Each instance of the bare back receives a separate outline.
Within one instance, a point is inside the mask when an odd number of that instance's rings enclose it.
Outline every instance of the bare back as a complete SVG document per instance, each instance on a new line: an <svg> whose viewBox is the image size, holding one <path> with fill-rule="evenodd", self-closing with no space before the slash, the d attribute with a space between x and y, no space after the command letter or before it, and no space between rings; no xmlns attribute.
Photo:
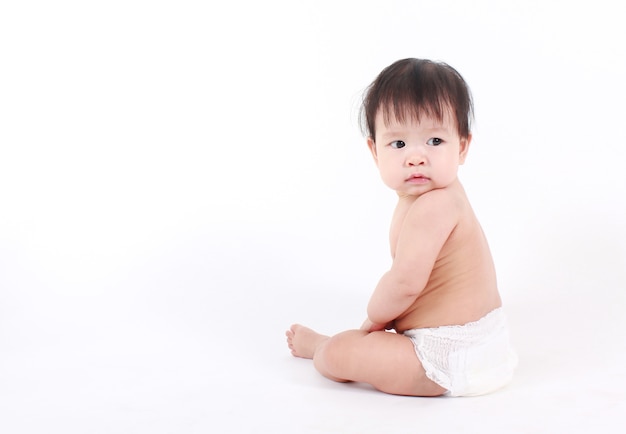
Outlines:
<svg viewBox="0 0 626 434"><path fill-rule="evenodd" d="M400 333L409 329L441 326L446 325L460 325L477 320L501 305L501 300L498 292L494 265L486 238L460 183L457 182L446 188L448 194L453 195L454 206L451 212L456 213L456 225L445 242L438 255L426 285L411 306L395 320L395 328ZM410 208L418 204L413 203L416 199L410 200L403 198L399 202L395 212L390 232L391 251L394 258L400 228L404 222Z"/></svg>

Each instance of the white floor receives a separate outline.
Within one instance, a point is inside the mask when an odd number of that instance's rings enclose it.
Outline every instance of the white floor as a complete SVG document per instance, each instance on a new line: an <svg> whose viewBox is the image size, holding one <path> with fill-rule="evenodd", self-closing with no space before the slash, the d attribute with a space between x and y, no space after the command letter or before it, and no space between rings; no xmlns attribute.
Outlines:
<svg viewBox="0 0 626 434"><path fill-rule="evenodd" d="M291 322L303 322L329 334L359 323L369 290L358 287L374 274L367 269L351 278L342 274L341 269L350 274L359 267L351 261L336 265L341 252L297 251L298 240L275 233L248 233L240 244L225 234L174 243L149 258L102 281L74 282L74 286L90 285L89 295L73 293L49 276L38 274L13 258L3 257L3 284L8 284L1 294L0 389L0 432L10 434L33 433L206 433L210 432L429 433L553 433L622 432L626 424L626 309L623 281L600 288L569 288L569 293L543 292L544 288L529 288L525 293L503 292L521 365L510 387L485 397L421 399L386 395L360 384L335 384L317 375L309 361L290 357L283 334ZM310 241L309 247L318 247L320 242Z"/></svg>

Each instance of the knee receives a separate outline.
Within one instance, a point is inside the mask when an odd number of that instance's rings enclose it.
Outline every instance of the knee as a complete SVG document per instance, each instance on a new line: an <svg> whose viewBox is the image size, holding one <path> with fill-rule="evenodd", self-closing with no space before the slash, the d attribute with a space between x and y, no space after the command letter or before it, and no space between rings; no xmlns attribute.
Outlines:
<svg viewBox="0 0 626 434"><path fill-rule="evenodd" d="M340 345L337 344L337 340L335 337L331 337L316 350L313 360L315 368L323 375L336 381L341 381L341 379L337 376L338 368L339 353Z"/></svg>
<svg viewBox="0 0 626 434"><path fill-rule="evenodd" d="M353 343L355 338L363 337L367 332L356 330L350 330L331 337L319 348L314 357L314 364L317 370L325 376L334 380L344 382L354 380L349 378L350 366L352 362L351 343Z"/></svg>

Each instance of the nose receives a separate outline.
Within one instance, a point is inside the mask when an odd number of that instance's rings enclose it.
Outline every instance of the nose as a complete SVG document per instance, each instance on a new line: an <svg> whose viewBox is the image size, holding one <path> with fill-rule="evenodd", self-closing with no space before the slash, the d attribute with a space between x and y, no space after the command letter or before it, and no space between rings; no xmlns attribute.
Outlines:
<svg viewBox="0 0 626 434"><path fill-rule="evenodd" d="M407 153L406 162L407 166L418 166L426 164L426 157L425 150L420 146L416 146L409 149Z"/></svg>

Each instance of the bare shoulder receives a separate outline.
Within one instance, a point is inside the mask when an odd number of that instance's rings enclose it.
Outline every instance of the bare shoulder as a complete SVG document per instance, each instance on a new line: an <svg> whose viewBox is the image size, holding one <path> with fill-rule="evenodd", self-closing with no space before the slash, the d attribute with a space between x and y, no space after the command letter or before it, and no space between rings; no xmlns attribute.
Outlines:
<svg viewBox="0 0 626 434"><path fill-rule="evenodd" d="M410 243L412 252L417 246L428 247L438 251L459 222L463 213L463 193L454 188L444 188L430 191L416 198L408 207L402 221L397 242L399 246L405 243ZM415 240L420 240L419 244L415 245Z"/></svg>
<svg viewBox="0 0 626 434"><path fill-rule="evenodd" d="M414 218L418 218L423 223L435 223L437 222L451 224L459 219L464 209L467 202L464 192L461 187L457 189L455 185L450 187L433 190L418 197L412 205L409 212Z"/></svg>
<svg viewBox="0 0 626 434"><path fill-rule="evenodd" d="M430 206L437 205L445 207L451 207L458 206L459 198L459 192L454 187L445 187L447 188L434 189L420 196L416 200L417 206Z"/></svg>

